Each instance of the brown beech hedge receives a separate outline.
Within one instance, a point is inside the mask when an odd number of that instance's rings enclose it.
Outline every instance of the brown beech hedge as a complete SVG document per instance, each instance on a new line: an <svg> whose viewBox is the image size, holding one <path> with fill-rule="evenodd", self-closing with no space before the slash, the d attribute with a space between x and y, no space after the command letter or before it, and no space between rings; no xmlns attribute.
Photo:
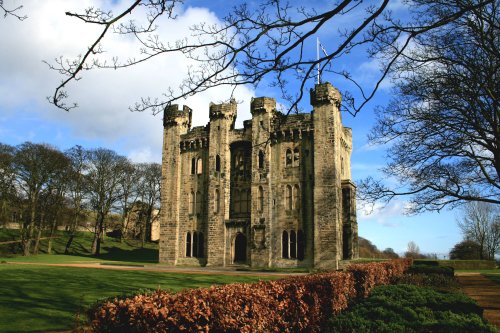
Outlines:
<svg viewBox="0 0 500 333"><path fill-rule="evenodd" d="M376 285L388 284L401 275L411 266L411 260L392 260L394 261L351 265L343 272L320 273L302 276L293 276L285 279L248 284L243 283L188 290L173 294L162 290L125 299L114 299L98 306L90 312L93 330L97 332L182 332L295 332L299 331L318 332L329 318L347 308L351 302L358 298L366 297Z"/></svg>

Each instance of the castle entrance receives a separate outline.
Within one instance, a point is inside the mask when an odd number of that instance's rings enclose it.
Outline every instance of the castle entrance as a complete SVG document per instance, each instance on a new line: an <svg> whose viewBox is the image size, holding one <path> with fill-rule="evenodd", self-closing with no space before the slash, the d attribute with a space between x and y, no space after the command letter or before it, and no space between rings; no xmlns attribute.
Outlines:
<svg viewBox="0 0 500 333"><path fill-rule="evenodd" d="M237 234L234 241L234 263L245 263L247 259L247 240L245 236L241 233L237 233Z"/></svg>

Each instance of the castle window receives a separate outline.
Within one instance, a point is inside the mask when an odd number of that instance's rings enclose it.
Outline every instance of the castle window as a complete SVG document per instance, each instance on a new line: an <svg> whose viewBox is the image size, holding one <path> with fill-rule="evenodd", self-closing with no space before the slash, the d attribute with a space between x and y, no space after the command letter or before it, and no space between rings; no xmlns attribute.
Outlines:
<svg viewBox="0 0 500 333"><path fill-rule="evenodd" d="M285 209L287 210L291 210L292 208L292 203L293 199L292 192L292 187L289 185L286 186L285 195Z"/></svg>
<svg viewBox="0 0 500 333"><path fill-rule="evenodd" d="M293 205L292 209L296 210L300 208L300 190L299 185L295 185L293 188Z"/></svg>
<svg viewBox="0 0 500 333"><path fill-rule="evenodd" d="M289 258L288 245L288 233L287 231L283 231L282 236L282 258Z"/></svg>
<svg viewBox="0 0 500 333"><path fill-rule="evenodd" d="M192 158L191 163L191 174L195 174L196 170L196 158Z"/></svg>
<svg viewBox="0 0 500 333"><path fill-rule="evenodd" d="M296 232L293 230L291 230L290 233L289 242L290 240L290 258L295 259L297 258L297 241Z"/></svg>
<svg viewBox="0 0 500 333"><path fill-rule="evenodd" d="M191 191L191 193L189 195L189 199L188 208L189 214L194 214L195 212L195 196L193 191Z"/></svg>
<svg viewBox="0 0 500 333"><path fill-rule="evenodd" d="M200 191L197 191L196 194L195 200L196 204L195 209L196 214L200 214L201 212L202 196Z"/></svg>
<svg viewBox="0 0 500 333"><path fill-rule="evenodd" d="M191 233L189 232L187 232L186 239L186 257L191 257Z"/></svg>
<svg viewBox="0 0 500 333"><path fill-rule="evenodd" d="M299 149L300 148L296 147L293 152L293 166L296 167L300 166L300 156Z"/></svg>
<svg viewBox="0 0 500 333"><path fill-rule="evenodd" d="M235 189L231 192L233 192L233 211L236 213L240 213L241 211L241 204L240 193L238 189Z"/></svg>
<svg viewBox="0 0 500 333"><path fill-rule="evenodd" d="M204 237L202 232L199 232L198 237L198 251L197 256L198 258L202 258L204 255Z"/></svg>
<svg viewBox="0 0 500 333"><path fill-rule="evenodd" d="M215 170L216 172L220 172L221 168L221 164L220 157L219 155L216 155L215 164Z"/></svg>
<svg viewBox="0 0 500 333"><path fill-rule="evenodd" d="M263 169L264 167L264 153L261 149L259 152L258 159L258 167L259 169Z"/></svg>
<svg viewBox="0 0 500 333"><path fill-rule="evenodd" d="M202 174L203 170L203 165L201 157L197 159L197 164L196 162L197 170L197 174Z"/></svg>
<svg viewBox="0 0 500 333"><path fill-rule="evenodd" d="M264 192L262 187L260 186L259 185L258 192L258 211L261 212L263 211L264 205Z"/></svg>
<svg viewBox="0 0 500 333"><path fill-rule="evenodd" d="M220 193L219 189L215 189L214 198L214 213L218 213L220 208Z"/></svg>
<svg viewBox="0 0 500 333"><path fill-rule="evenodd" d="M292 153L291 149L287 149L286 151L285 160L285 166L287 167L291 167L292 165Z"/></svg>
<svg viewBox="0 0 500 333"><path fill-rule="evenodd" d="M304 234L302 230L299 230L297 233L297 259L299 260L303 260L305 256L305 239Z"/></svg>
<svg viewBox="0 0 500 333"><path fill-rule="evenodd" d="M243 213L247 213L249 212L250 200L250 195L249 190L241 190L240 193L240 212Z"/></svg>
<svg viewBox="0 0 500 333"><path fill-rule="evenodd" d="M198 234L195 230L192 234L192 247L193 245L192 256L194 257L198 257Z"/></svg>
<svg viewBox="0 0 500 333"><path fill-rule="evenodd" d="M341 175L344 176L344 159L345 158L341 157Z"/></svg>

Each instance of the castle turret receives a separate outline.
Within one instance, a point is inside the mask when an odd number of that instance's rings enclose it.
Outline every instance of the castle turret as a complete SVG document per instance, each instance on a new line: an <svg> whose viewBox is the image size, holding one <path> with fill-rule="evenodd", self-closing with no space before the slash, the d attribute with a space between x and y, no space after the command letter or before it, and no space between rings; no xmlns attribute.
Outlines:
<svg viewBox="0 0 500 333"><path fill-rule="evenodd" d="M191 126L192 110L185 105L181 111L178 105L171 105L166 107L164 111L163 126L162 175L162 189L170 189L167 191L162 191L161 202L161 218L162 224L160 228L160 261L169 264L176 264L179 252L177 240L179 236L178 228L179 222L179 203L181 193L180 184L181 163L180 150L180 145L181 135L187 133Z"/></svg>
<svg viewBox="0 0 500 333"><path fill-rule="evenodd" d="M340 151L341 137L343 129L340 117L341 96L338 90L328 83L315 85L315 90L311 90L311 103L314 108L313 114L314 132L314 189L313 193L314 213L314 267L335 267L342 258L342 211L341 170Z"/></svg>
<svg viewBox="0 0 500 333"><path fill-rule="evenodd" d="M272 119L276 110L276 103L275 99L266 97L253 98L251 102L252 126L252 180L251 195L252 199L251 212L252 219L251 224L252 253L251 258L252 265L263 267L270 265L269 255L270 257L271 231L271 203L270 176L271 144L270 140L271 126Z"/></svg>
<svg viewBox="0 0 500 333"><path fill-rule="evenodd" d="M229 103L217 104L210 103L209 116L210 116L209 151L209 180L208 207L209 211L208 218L207 253L207 266L223 266L225 262L225 226L224 222L229 218L230 192L230 171L231 165L230 142L230 132L233 130L237 114L237 103L232 99Z"/></svg>

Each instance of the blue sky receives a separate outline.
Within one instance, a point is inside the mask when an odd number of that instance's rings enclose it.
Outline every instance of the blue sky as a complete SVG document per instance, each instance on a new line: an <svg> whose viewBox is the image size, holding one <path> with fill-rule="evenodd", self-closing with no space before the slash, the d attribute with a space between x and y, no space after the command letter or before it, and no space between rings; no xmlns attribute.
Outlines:
<svg viewBox="0 0 500 333"><path fill-rule="evenodd" d="M148 113L132 113L127 109L142 96L159 96L169 86L177 86L189 62L181 56L175 55L161 58L128 70L86 72L77 84L72 84L68 89L72 99L78 102L80 108L67 112L54 108L46 100L61 79L41 61L50 61L59 56L78 56L99 32L83 23L65 16L65 11L74 11L94 5L116 10L115 6L124 6L120 1L76 0L31 0L27 1L7 0L6 4L22 3L29 18L21 23L10 17L0 19L0 36L2 43L0 50L0 142L16 145L26 141L49 143L63 150L79 144L87 148L102 147L113 149L137 162L150 161L160 162L162 133L161 115L154 116ZM401 198L385 207L378 207L368 216L360 207L358 211L359 235L370 240L381 249L391 247L397 252L404 252L409 241L415 241L424 253L446 254L462 237L456 225L458 211L444 211L440 213L429 213L409 217L404 215L405 199ZM354 118L347 114L343 114L344 125L353 128L352 174L354 181L379 174L377 170L385 164L385 147L368 146L367 135L374 123L374 107L385 104L391 95L389 82L365 109ZM174 40L187 33L189 26L199 22L217 23L227 9L227 1L187 1L178 11L177 21L162 21L157 34L169 40ZM227 88L218 88L188 99L182 103L194 109L194 125L205 125L208 120L208 102L219 102L227 98ZM264 85L260 87L243 87L237 90L235 96L240 101L238 123L249 118L249 100L254 96L277 97L278 93ZM348 61L334 64L336 66L350 68L368 83L376 74L376 64L361 52L352 55ZM110 54L127 55L135 53L137 45L129 39L109 38L104 45ZM335 24L346 26L347 22L333 22L330 29L320 34L321 42L327 50L335 46ZM344 82L325 74L322 80L329 81L342 91ZM311 109L307 99L300 105L305 112ZM391 5L396 12L400 6L400 1L393 1ZM315 55L315 43L311 42L311 56ZM308 89L313 86L312 80Z"/></svg>

